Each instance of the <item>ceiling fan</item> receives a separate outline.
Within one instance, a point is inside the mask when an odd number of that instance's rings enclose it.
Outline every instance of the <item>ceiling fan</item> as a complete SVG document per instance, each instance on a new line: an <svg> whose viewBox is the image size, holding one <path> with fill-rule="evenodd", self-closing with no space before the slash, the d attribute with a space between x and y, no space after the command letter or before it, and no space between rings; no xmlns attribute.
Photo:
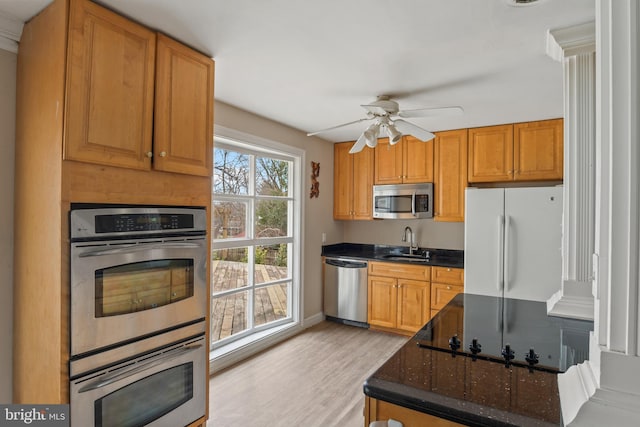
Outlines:
<svg viewBox="0 0 640 427"><path fill-rule="evenodd" d="M376 147L378 138L382 130L389 138L391 146L400 141L403 134L411 135L423 141L427 141L434 138L434 134L412 123L406 121L401 118L438 116L443 115L455 115L462 114L464 110L458 106L404 110L399 110L399 104L386 95L377 96L376 101L361 106L367 110L366 117L353 121L317 131L306 134L310 136L364 121L374 120L357 140L349 152L354 153L361 151L365 146Z"/></svg>

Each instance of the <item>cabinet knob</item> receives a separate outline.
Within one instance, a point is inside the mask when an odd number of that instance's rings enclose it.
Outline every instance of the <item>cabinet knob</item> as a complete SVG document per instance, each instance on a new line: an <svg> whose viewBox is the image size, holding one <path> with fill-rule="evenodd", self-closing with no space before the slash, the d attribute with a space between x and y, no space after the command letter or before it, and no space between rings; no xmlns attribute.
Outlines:
<svg viewBox="0 0 640 427"><path fill-rule="evenodd" d="M153 155L154 154L150 151L146 153L146 156L149 158L151 158Z"/></svg>
<svg viewBox="0 0 640 427"><path fill-rule="evenodd" d="M163 151L159 153L160 157L166 157L167 153L164 151Z"/></svg>
<svg viewBox="0 0 640 427"><path fill-rule="evenodd" d="M451 268L447 268L447 271L450 272L451 270Z"/></svg>
<svg viewBox="0 0 640 427"><path fill-rule="evenodd" d="M447 286L447 288L446 286L447 290L451 290L452 289L451 286Z"/></svg>

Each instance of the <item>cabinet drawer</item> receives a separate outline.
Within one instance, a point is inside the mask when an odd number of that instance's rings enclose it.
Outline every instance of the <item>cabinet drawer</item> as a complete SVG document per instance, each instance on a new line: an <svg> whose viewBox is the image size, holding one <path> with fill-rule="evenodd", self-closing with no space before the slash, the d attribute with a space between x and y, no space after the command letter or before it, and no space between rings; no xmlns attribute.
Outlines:
<svg viewBox="0 0 640 427"><path fill-rule="evenodd" d="M431 310L439 310L445 306L449 301L459 293L461 293L465 290L463 285L458 285L438 283L431 283Z"/></svg>
<svg viewBox="0 0 640 427"><path fill-rule="evenodd" d="M369 262L368 271L369 275L390 277L426 281L430 281L431 271L431 267L427 266L420 266L397 263L373 262Z"/></svg>
<svg viewBox="0 0 640 427"><path fill-rule="evenodd" d="M464 281L464 269L460 268L440 267L432 267L431 281L435 282L451 284L463 285Z"/></svg>

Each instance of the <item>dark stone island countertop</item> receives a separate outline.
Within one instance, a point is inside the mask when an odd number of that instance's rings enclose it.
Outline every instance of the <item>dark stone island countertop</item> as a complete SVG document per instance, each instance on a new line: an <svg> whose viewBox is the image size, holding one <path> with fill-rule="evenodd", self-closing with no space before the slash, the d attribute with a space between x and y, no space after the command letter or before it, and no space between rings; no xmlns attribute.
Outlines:
<svg viewBox="0 0 640 427"><path fill-rule="evenodd" d="M464 251L460 250L437 249L431 248L419 248L417 253L422 255L422 259L411 259L404 260L393 257L395 255L408 254L409 250L407 246L374 245L370 244L344 243L326 245L322 246L322 256L331 257L343 257L348 258L390 262L397 262L421 265L460 268L464 268Z"/></svg>
<svg viewBox="0 0 640 427"><path fill-rule="evenodd" d="M557 374L587 359L589 334L593 327L593 322L546 316L546 303L466 294L459 294L374 373L364 383L364 393L368 396L469 426L562 426ZM502 354L507 344L514 354L508 366ZM530 348L538 360L531 365L525 356L530 356ZM454 351L449 345L454 342Z"/></svg>

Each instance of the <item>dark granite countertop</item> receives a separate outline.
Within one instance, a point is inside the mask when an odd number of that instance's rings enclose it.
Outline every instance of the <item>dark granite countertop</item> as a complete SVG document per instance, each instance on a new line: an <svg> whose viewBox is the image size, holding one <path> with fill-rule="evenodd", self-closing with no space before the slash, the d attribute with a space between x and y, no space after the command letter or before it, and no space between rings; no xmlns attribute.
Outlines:
<svg viewBox="0 0 640 427"><path fill-rule="evenodd" d="M423 255L423 259L400 260L396 258L390 259L390 256L402 254L408 254L408 246L374 245L370 244L340 243L339 244L325 245L322 248L322 256L331 257L340 257L390 262L398 262L412 264L431 266L439 266L457 268L464 268L464 251L460 250L437 249L431 248L419 248L418 253ZM428 253L428 257L424 256Z"/></svg>
<svg viewBox="0 0 640 427"><path fill-rule="evenodd" d="M368 396L470 426L562 426L557 375L573 364L581 363L588 355L589 331L593 330L593 322L546 316L546 303L490 297L468 294L459 294L371 376L364 382L364 392ZM514 357L507 366L501 352L508 343L514 352ZM539 360L536 364L530 366L525 357L532 347ZM461 346L454 351L450 348L449 340L455 335ZM474 354L469 347L475 338L480 345L480 351Z"/></svg>

